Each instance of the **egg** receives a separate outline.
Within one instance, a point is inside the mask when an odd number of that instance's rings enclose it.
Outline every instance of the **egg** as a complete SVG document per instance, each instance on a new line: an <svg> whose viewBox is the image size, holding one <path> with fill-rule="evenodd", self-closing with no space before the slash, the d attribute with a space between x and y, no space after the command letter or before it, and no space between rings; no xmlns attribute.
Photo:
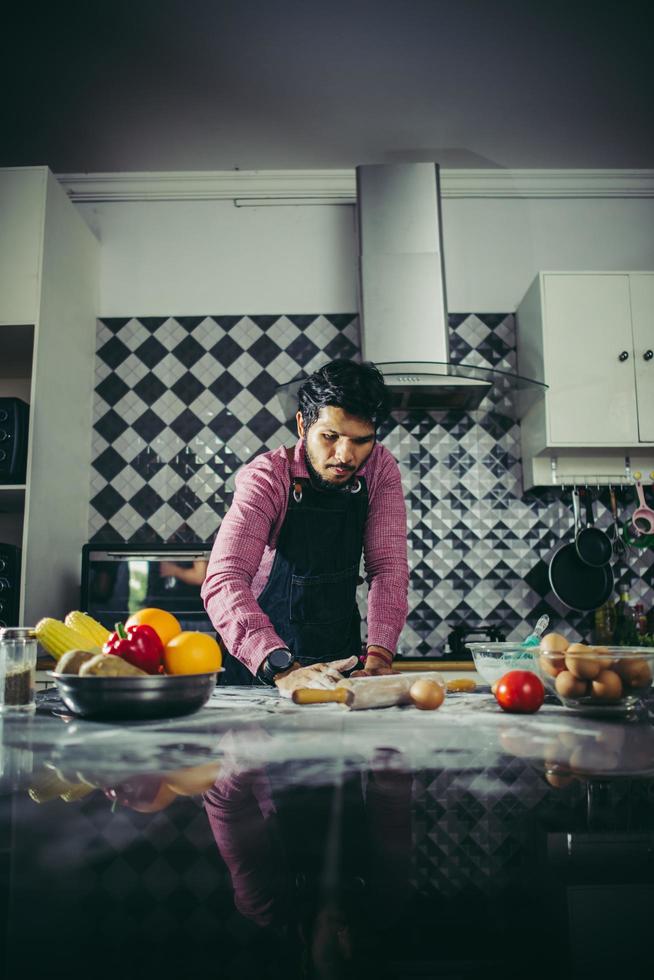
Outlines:
<svg viewBox="0 0 654 980"><path fill-rule="evenodd" d="M617 767L619 760L619 754L610 750L595 741L582 741L571 755L570 764L573 770L587 771L591 772L613 770Z"/></svg>
<svg viewBox="0 0 654 980"><path fill-rule="evenodd" d="M539 661L541 669L550 676L555 677L563 670L565 666L563 654L567 649L569 645L567 639L560 634L556 633L550 633L541 638L540 645L541 654Z"/></svg>
<svg viewBox="0 0 654 980"><path fill-rule="evenodd" d="M652 675L650 667L647 661L641 658L635 658L631 659L616 660L615 670L629 688L646 687L651 683Z"/></svg>
<svg viewBox="0 0 654 980"><path fill-rule="evenodd" d="M565 667L569 671L578 679L586 680L595 678L599 674L602 667L598 658L594 656L591 648L581 643L574 643L569 646L565 656Z"/></svg>
<svg viewBox="0 0 654 980"><path fill-rule="evenodd" d="M563 636L555 632L552 632L542 637L540 643L540 650L546 652L565 652L568 648L569 644L567 639Z"/></svg>
<svg viewBox="0 0 654 980"><path fill-rule="evenodd" d="M613 702L617 701L622 697L623 685L620 677L615 671L609 670L602 670L592 682L591 694L594 699L607 702Z"/></svg>
<svg viewBox="0 0 654 980"><path fill-rule="evenodd" d="M413 703L417 708L425 710L433 710L439 708L443 702L445 697L445 692L443 686L436 681L422 678L413 683L409 691L409 695Z"/></svg>
<svg viewBox="0 0 654 980"><path fill-rule="evenodd" d="M561 671L565 669L565 660L563 655L548 653L541 653L539 657L539 664L541 669L547 674L555 678Z"/></svg>
<svg viewBox="0 0 654 980"><path fill-rule="evenodd" d="M613 661L609 654L608 648L601 646L594 646L594 651L595 655L598 655L601 669L611 669Z"/></svg>
<svg viewBox="0 0 654 980"><path fill-rule="evenodd" d="M555 688L558 694L564 698L578 698L584 696L588 691L588 685L586 681L579 679L568 670L564 670L556 676L555 684Z"/></svg>
<svg viewBox="0 0 654 980"><path fill-rule="evenodd" d="M546 780L553 788L562 789L568 786L574 781L574 777L570 775L547 771L545 775Z"/></svg>

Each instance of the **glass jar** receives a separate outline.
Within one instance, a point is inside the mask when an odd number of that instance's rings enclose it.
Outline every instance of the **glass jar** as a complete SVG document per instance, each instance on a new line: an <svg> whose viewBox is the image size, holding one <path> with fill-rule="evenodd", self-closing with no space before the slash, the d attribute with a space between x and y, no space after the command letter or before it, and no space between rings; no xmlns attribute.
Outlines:
<svg viewBox="0 0 654 980"><path fill-rule="evenodd" d="M35 707L35 682L37 651L36 637L33 629L22 627L7 627L0 630L0 712L33 711Z"/></svg>

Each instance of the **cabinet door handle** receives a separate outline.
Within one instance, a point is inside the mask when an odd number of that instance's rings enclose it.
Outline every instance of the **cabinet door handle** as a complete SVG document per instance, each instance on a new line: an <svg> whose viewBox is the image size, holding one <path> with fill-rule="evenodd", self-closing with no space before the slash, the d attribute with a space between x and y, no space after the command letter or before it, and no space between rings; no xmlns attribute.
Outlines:
<svg viewBox="0 0 654 980"><path fill-rule="evenodd" d="M625 350L623 350L619 355L619 361L623 362L627 360L629 356L629 353Z"/></svg>
<svg viewBox="0 0 654 980"><path fill-rule="evenodd" d="M643 359L646 361L650 361L654 356L654 352L650 349L648 349L643 355Z"/></svg>

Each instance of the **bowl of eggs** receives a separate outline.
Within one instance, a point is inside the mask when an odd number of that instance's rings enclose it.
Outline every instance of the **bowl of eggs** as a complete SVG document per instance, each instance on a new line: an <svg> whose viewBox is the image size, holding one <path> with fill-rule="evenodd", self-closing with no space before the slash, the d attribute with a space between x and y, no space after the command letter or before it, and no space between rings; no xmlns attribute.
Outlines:
<svg viewBox="0 0 654 980"><path fill-rule="evenodd" d="M471 651L477 673L491 686L501 679L507 672L514 670L530 670L535 673L539 673L536 663L538 648L530 648L519 642L466 643L467 648Z"/></svg>
<svg viewBox="0 0 654 980"><path fill-rule="evenodd" d="M542 638L538 654L537 665L542 680L548 690L553 693L564 706L590 714L626 714L635 710L650 693L654 671L654 652L653 648L637 647L591 646L581 643L570 643L562 634L550 633Z"/></svg>

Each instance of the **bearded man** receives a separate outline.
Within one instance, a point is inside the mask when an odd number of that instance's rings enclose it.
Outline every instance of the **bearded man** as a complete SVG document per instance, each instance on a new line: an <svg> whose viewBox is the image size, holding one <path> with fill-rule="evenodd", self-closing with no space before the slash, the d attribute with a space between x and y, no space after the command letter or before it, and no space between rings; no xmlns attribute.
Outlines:
<svg viewBox="0 0 654 980"><path fill-rule="evenodd" d="M296 686L332 686L348 671L369 675L390 673L398 639L406 619L408 580L406 510L399 469L391 453L377 442L377 428L389 413L390 395L376 366L335 359L311 375L299 389L296 420L299 439L293 449L281 448L260 454L237 473L234 500L217 533L202 592L206 610L226 649L221 684L275 684L287 697ZM361 623L356 597L362 555L368 584L367 641L362 648Z"/></svg>

